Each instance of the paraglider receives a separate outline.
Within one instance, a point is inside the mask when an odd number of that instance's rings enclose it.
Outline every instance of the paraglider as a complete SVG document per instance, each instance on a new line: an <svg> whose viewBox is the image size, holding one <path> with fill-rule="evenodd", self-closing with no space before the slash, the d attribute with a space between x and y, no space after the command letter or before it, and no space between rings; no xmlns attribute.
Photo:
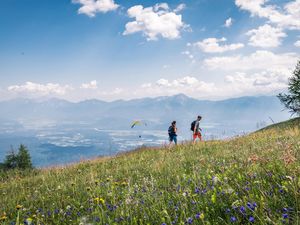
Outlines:
<svg viewBox="0 0 300 225"><path fill-rule="evenodd" d="M147 123L143 122L145 121L140 120L136 120L134 121L133 121L131 125L131 129L132 129L137 126L147 126ZM141 139L142 137L142 135L137 136Z"/></svg>
<svg viewBox="0 0 300 225"><path fill-rule="evenodd" d="M135 128L134 127L139 125L141 126L142 125L146 126L148 125L144 122L140 120L136 120L135 122L134 120L131 126L131 128Z"/></svg>

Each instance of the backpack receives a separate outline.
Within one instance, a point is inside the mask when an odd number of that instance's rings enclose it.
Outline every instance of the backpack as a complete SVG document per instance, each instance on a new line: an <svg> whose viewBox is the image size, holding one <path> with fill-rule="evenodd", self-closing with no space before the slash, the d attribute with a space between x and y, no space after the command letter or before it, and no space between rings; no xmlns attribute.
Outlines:
<svg viewBox="0 0 300 225"><path fill-rule="evenodd" d="M172 126L170 126L168 130L168 134L171 135L174 131L174 130Z"/></svg>
<svg viewBox="0 0 300 225"><path fill-rule="evenodd" d="M196 121L193 121L191 124L191 131L194 131L196 123Z"/></svg>

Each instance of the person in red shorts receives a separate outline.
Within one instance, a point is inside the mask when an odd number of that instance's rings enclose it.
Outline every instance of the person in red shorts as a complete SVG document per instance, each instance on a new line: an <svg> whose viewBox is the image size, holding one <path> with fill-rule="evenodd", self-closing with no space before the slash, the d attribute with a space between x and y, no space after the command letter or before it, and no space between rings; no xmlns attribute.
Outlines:
<svg viewBox="0 0 300 225"><path fill-rule="evenodd" d="M192 126L193 136L193 143L195 143L197 138L199 138L200 141L202 141L202 135L201 133L202 129L200 127L200 122L202 118L203 117L199 116L198 115L197 120L194 121L191 126Z"/></svg>

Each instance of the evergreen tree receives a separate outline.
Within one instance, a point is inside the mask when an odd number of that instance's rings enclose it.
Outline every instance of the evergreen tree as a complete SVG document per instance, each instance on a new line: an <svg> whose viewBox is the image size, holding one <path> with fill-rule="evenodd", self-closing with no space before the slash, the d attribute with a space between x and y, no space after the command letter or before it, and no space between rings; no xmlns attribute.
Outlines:
<svg viewBox="0 0 300 225"><path fill-rule="evenodd" d="M6 169L13 169L17 168L18 165L17 160L18 162L18 158L13 149L11 149L11 150L6 156L5 160L3 164L3 168Z"/></svg>
<svg viewBox="0 0 300 225"><path fill-rule="evenodd" d="M296 66L296 68L294 72L293 71L293 76L289 79L288 94L284 94L282 93L277 96L284 105L292 114L296 114L300 115L300 61L299 61Z"/></svg>
<svg viewBox="0 0 300 225"><path fill-rule="evenodd" d="M26 147L27 146L25 146L21 144L19 148L19 151L17 155L17 167L20 169L32 169L32 165L31 158L29 152Z"/></svg>
<svg viewBox="0 0 300 225"><path fill-rule="evenodd" d="M5 160L3 161L5 162L0 164L0 169L8 170L11 169L31 169L33 168L30 155L29 152L25 146L21 144L19 148L19 150L17 154L15 152L13 148L11 148L11 151L7 154Z"/></svg>

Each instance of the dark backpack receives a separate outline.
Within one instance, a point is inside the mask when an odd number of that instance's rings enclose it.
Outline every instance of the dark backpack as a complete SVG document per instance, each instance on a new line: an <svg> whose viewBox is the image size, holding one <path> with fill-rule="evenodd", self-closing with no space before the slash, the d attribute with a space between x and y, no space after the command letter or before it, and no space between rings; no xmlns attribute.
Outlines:
<svg viewBox="0 0 300 225"><path fill-rule="evenodd" d="M191 131L194 131L196 123L196 121L193 121L191 124Z"/></svg>
<svg viewBox="0 0 300 225"><path fill-rule="evenodd" d="M168 130L168 134L171 135L174 133L174 130L172 126L170 126Z"/></svg>

